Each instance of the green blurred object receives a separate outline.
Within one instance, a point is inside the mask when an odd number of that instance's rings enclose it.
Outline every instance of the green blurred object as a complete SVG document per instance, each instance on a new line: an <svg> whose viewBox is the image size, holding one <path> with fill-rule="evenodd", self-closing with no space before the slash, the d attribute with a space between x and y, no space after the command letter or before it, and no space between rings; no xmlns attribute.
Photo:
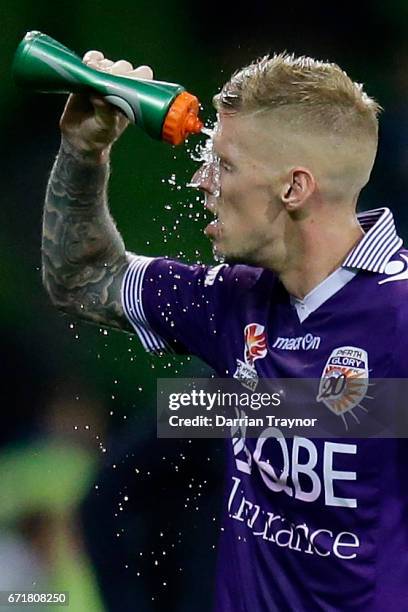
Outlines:
<svg viewBox="0 0 408 612"><path fill-rule="evenodd" d="M65 526L70 522L77 526L76 513L80 503L89 489L95 477L98 466L97 458L86 449L63 441L42 439L27 445L22 443L17 446L11 446L0 451L0 480L2 484L2 495L0 499L0 534L17 528L18 523L26 517L39 513L48 518L52 557L47 590L60 591L70 591L70 608L76 612L104 612L104 608L90 562L83 549L80 538L74 543Z"/></svg>
<svg viewBox="0 0 408 612"><path fill-rule="evenodd" d="M47 509L56 513L67 511L71 512L79 503L90 487L97 469L97 460L90 452L80 447L62 443L44 440L27 445L23 443L17 446L9 446L0 453L0 478L2 485L2 495L0 499L0 526L16 520L27 513Z"/></svg>
<svg viewBox="0 0 408 612"><path fill-rule="evenodd" d="M199 106L197 98L186 92L183 86L177 84L158 81L129 78L110 74L92 68L83 63L79 56L52 38L40 32L34 31L27 33L19 45L15 54L12 71L18 85L44 93L88 93L95 92L101 95L109 102L120 109L130 120L138 125L153 138L166 140L172 144L179 144L191 133L198 133L203 125L197 117Z"/></svg>

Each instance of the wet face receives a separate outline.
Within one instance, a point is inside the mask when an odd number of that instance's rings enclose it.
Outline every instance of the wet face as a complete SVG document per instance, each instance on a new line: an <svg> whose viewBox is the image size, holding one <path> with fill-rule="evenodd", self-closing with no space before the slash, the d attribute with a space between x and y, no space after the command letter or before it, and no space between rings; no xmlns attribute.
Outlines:
<svg viewBox="0 0 408 612"><path fill-rule="evenodd" d="M239 261L254 265L265 266L266 262L273 261L275 240L282 228L284 210L279 198L279 169L274 169L273 161L266 146L265 129L261 120L235 114L222 114L219 118L212 140L212 153L209 158L195 174L192 181L205 195L205 206L216 218L206 227L205 232L212 242L215 256L230 261Z"/></svg>

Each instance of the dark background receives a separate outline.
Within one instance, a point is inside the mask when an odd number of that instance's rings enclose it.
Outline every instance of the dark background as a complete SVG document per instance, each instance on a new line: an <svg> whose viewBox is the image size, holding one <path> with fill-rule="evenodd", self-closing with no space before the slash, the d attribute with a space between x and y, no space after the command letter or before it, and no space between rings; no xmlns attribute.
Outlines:
<svg viewBox="0 0 408 612"><path fill-rule="evenodd" d="M137 64L151 64L156 78L181 83L202 100L204 119L212 121L211 97L234 70L266 52L287 50L337 62L385 108L381 121L380 149L371 182L360 198L360 209L391 205L402 237L408 233L408 214L406 201L408 152L408 3L404 1L316 2L277 3L253 0L249 3L191 2L176 0L169 2L126 1L104 2L3 1L0 7L1 38L0 43L1 212L0 233L1 342L0 347L2 404L0 436L0 481L2 485L1 456L10 457L4 472L12 484L3 489L3 534L14 533L36 552L41 547L38 562L53 585L56 564L47 557L53 548L47 516L58 513L52 502L52 477L47 485L49 494L30 504L15 487L18 461L25 458L24 476L31 482L45 478L43 470L30 475L30 467L42 451L32 449L40 442L48 448L56 442L70 448L75 459L79 448L85 451L90 471L80 488L73 475L60 504L72 511L67 491L76 490L77 504L98 480L110 482L100 502L114 522L95 526L96 538L106 539L105 559L115 547L109 538L116 525L108 507L116 476L105 476L117 455L126 456L126 448L131 447L119 485L137 491L139 504L128 512L130 517L137 515L143 525L138 530L130 519L122 534L131 558L136 549L148 555L152 539L160 537L155 518L172 513L184 522L173 500L188 495L189 480L196 471L206 480L199 457L212 458L207 495L194 520L179 527L188 541L194 528L207 535L198 539L194 553L180 544L180 557L192 555L206 577L203 583L191 577L180 582L175 566L166 569L174 593L166 596L163 574L151 560L143 570L139 609L150 610L151 600L169 610L169 601L184 601L201 584L207 584L201 610L209 609L216 535L212 513L216 511L222 474L221 452L215 447L185 451L191 467L179 476L172 495L162 492L171 472L159 468L162 446L155 439L155 382L157 377L188 376L201 371L198 362L184 358L174 360L147 357L136 338L83 325L53 310L41 285L40 266L41 208L48 175L59 145L58 121L65 100L60 96L40 95L16 89L11 79L10 67L14 50L26 31L36 29L48 34L82 55L87 49L99 49L112 59L126 58ZM180 256L187 261L211 261L211 252L201 232L206 223L200 200L184 186L196 166L189 155L200 138L176 149L150 139L136 127L130 127L113 152L110 198L112 211L129 250L148 255ZM149 486L150 502L143 505L147 485L134 484L134 467L140 462L148 473L150 461L155 468L155 480ZM93 516L98 516L97 493L88 502L80 549L89 536ZM90 594L86 605L77 603L78 612L103 609L98 595ZM63 459L61 467L45 463L48 476L54 472L55 479L70 461ZM67 546L74 556L78 545L72 533ZM68 569L59 571L66 578L65 590L71 588ZM130 563L132 582L138 568ZM14 499L14 505L7 506L6 495ZM156 493L160 499L160 509L153 502ZM105 465L103 474L98 476L98 465ZM117 580L127 580L123 569ZM94 566L84 558L92 575ZM179 448L165 450L177 455ZM0 571L2 540L0 536Z"/></svg>

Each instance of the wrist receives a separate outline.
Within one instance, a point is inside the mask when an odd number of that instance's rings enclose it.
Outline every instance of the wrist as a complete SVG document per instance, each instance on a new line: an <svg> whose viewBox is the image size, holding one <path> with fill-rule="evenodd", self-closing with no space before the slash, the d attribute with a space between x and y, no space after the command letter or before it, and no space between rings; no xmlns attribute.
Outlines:
<svg viewBox="0 0 408 612"><path fill-rule="evenodd" d="M101 149L89 148L83 146L76 143L62 133L61 142L61 148L73 157L78 161L90 165L103 165L109 163L111 146L108 146Z"/></svg>
<svg viewBox="0 0 408 612"><path fill-rule="evenodd" d="M75 202L74 206L82 205L82 207L100 205L104 205L105 201L107 183L109 178L109 163L104 163L99 159L89 155L80 149L77 149L70 141L63 137L61 141L61 146L54 165L51 176L50 181L56 181L64 185L65 192L69 196L67 204L69 207L71 200Z"/></svg>

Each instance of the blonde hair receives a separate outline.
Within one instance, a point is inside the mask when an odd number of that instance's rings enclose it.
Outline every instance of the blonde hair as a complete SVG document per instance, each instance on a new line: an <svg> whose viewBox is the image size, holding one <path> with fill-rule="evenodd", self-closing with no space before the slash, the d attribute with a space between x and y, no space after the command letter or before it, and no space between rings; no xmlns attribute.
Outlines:
<svg viewBox="0 0 408 612"><path fill-rule="evenodd" d="M349 135L352 130L356 138L363 134L376 141L378 137L378 114L382 109L376 101L365 93L361 84L353 82L347 74L337 64L320 61L304 56L298 57L285 52L271 56L265 56L235 73L214 98L214 105L219 110L247 113L272 111L276 109L285 110L285 115L300 120L305 128L310 127L315 130L329 130L340 135Z"/></svg>

